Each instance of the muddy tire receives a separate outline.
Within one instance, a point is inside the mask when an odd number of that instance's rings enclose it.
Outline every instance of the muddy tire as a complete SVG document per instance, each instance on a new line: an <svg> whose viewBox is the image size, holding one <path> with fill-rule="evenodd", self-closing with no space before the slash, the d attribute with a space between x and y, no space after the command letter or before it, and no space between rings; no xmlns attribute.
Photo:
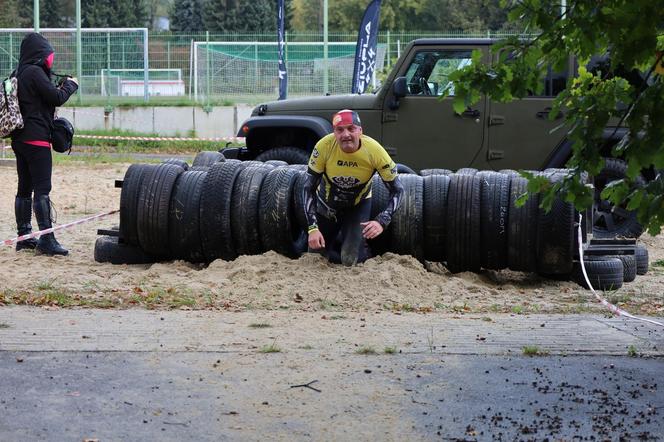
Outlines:
<svg viewBox="0 0 664 442"><path fill-rule="evenodd" d="M304 150L297 147L279 147L277 148L269 149L256 156L257 161L281 160L289 164L307 164L309 160L309 154Z"/></svg>
<svg viewBox="0 0 664 442"><path fill-rule="evenodd" d="M508 267L508 254L507 250L510 189L511 178L507 175L493 172L481 172L476 175L481 181L480 225L481 235L481 263L483 268L500 270Z"/></svg>
<svg viewBox="0 0 664 442"><path fill-rule="evenodd" d="M205 166L209 167L218 162L226 161L223 154L217 151L200 151L195 157L192 163L192 166Z"/></svg>
<svg viewBox="0 0 664 442"><path fill-rule="evenodd" d="M202 245L200 227L200 203L206 172L198 171L185 171L178 179L172 192L169 214L169 238L172 257L176 259L181 259L196 263L205 261Z"/></svg>
<svg viewBox="0 0 664 442"><path fill-rule="evenodd" d="M375 220L378 215L385 210L389 202L389 191L378 173L375 173L372 178L371 219ZM368 241L368 243L373 255L381 255L386 252L390 251L391 247L390 243L392 223L389 224L379 236Z"/></svg>
<svg viewBox="0 0 664 442"><path fill-rule="evenodd" d="M622 261L623 265L623 282L631 282L635 280L637 273L636 263L636 259L634 255L616 255L612 256L607 256L611 258L616 258Z"/></svg>
<svg viewBox="0 0 664 442"><path fill-rule="evenodd" d="M207 262L211 262L219 258L226 260L231 260L237 257L232 237L230 213L232 191L237 176L244 167L240 161L234 160L230 160L214 164L210 169L204 181L200 206L201 220L201 234L203 250Z"/></svg>
<svg viewBox="0 0 664 442"><path fill-rule="evenodd" d="M405 165L400 163L396 163L397 171L398 174L413 174L417 175L417 173L411 168Z"/></svg>
<svg viewBox="0 0 664 442"><path fill-rule="evenodd" d="M278 168L269 172L263 182L260 193L259 218L259 231L262 243L266 250L273 250L288 257L295 258L299 256L307 249L307 232L300 227L293 213L292 195L298 171L287 168Z"/></svg>
<svg viewBox="0 0 664 442"><path fill-rule="evenodd" d="M234 184L233 194L231 200L231 231L237 255L252 255L264 253L259 231L259 206L261 189L264 179L271 170L263 167L248 167L240 172Z"/></svg>
<svg viewBox="0 0 664 442"><path fill-rule="evenodd" d="M178 158L169 158L162 161L162 164L173 164L183 168L186 172L189 168L189 166L187 162Z"/></svg>
<svg viewBox="0 0 664 442"><path fill-rule="evenodd" d="M394 253L405 255L410 255L421 261L424 259L424 251L423 247L424 243L423 208L423 178L415 174L405 174L399 177L404 188L404 192L399 206L394 214L391 223L391 248Z"/></svg>
<svg viewBox="0 0 664 442"><path fill-rule="evenodd" d="M508 265L510 269L520 271L534 272L537 268L537 243L538 221L538 212L539 198L538 194L530 195L524 205L520 207L516 207L516 199L527 190L527 180L520 176L512 176L510 188L510 199L508 219Z"/></svg>
<svg viewBox="0 0 664 442"><path fill-rule="evenodd" d="M184 171L181 167L171 164L160 164L153 171L142 183L140 192L137 219L138 240L142 249L155 257L164 258L170 257L169 236L169 211L172 192L178 178Z"/></svg>
<svg viewBox="0 0 664 442"><path fill-rule="evenodd" d="M446 237L446 245L447 267L453 273L465 271L477 271L481 268L480 253L480 197L481 183L480 178L472 175L454 174L450 176L446 224L450 233Z"/></svg>
<svg viewBox="0 0 664 442"><path fill-rule="evenodd" d="M638 244L635 249L636 271L637 275L644 275L647 273L649 265L649 256L647 248L644 245Z"/></svg>
<svg viewBox="0 0 664 442"><path fill-rule="evenodd" d="M458 169L456 172L457 175L466 175L473 176L478 173L478 170L474 168L460 168L462 169Z"/></svg>
<svg viewBox="0 0 664 442"><path fill-rule="evenodd" d="M627 164L622 160L611 158L606 158L604 167L600 173L594 178L595 189L593 237L598 238L610 238L617 237L638 238L643 233L644 229L637 219L637 215L636 211L628 211L624 206L616 207L611 203L600 198L601 191L610 183L625 177L627 170ZM642 187L646 185L645 181L640 175L636 180L636 187Z"/></svg>
<svg viewBox="0 0 664 442"><path fill-rule="evenodd" d="M623 279L624 271L622 262L620 259L603 256L594 257L589 256L584 258L584 262L589 281L594 289L603 291L619 289L623 284ZM572 279L584 288L590 289L583 275L580 261L574 261L572 275Z"/></svg>
<svg viewBox="0 0 664 442"><path fill-rule="evenodd" d="M420 176L439 175L449 175L453 173L451 170L447 169L439 169L436 168L432 169L424 169L420 170Z"/></svg>
<svg viewBox="0 0 664 442"><path fill-rule="evenodd" d="M569 274L572 270L575 241L574 240L574 232L575 210L573 204L566 202L556 195L549 213L540 208L538 214L537 253L537 272L543 274ZM563 172L551 171L545 173L551 182L555 182L563 178Z"/></svg>
<svg viewBox="0 0 664 442"><path fill-rule="evenodd" d="M95 240L94 253L94 260L100 263L123 264L143 264L152 263L157 260L137 246L119 242L119 238L115 236L100 236Z"/></svg>
<svg viewBox="0 0 664 442"><path fill-rule="evenodd" d="M450 180L449 176L442 174L431 174L423 177L423 190L424 194L423 211L424 245L424 255L425 259L431 261L444 262L446 257L445 253L447 229L446 223L447 219L447 202Z"/></svg>
<svg viewBox="0 0 664 442"><path fill-rule="evenodd" d="M120 201L120 236L124 243L139 246L137 225L138 213L138 208L140 192L143 180L153 172L157 165L139 164L132 164L127 170L125 174L122 186Z"/></svg>

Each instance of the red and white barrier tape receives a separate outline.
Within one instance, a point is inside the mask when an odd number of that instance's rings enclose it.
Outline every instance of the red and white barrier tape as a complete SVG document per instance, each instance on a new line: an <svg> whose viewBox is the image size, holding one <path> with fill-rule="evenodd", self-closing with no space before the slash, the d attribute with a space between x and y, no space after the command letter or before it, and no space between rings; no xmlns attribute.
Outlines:
<svg viewBox="0 0 664 442"><path fill-rule="evenodd" d="M208 138L196 137L192 138L178 137L149 137L127 136L115 136L93 135L75 135L76 138L98 139L109 140L147 141L222 141L244 143L245 141L245 137L214 137Z"/></svg>
<svg viewBox="0 0 664 442"><path fill-rule="evenodd" d="M116 213L120 210L114 210L108 212L95 215L78 220L65 224L40 231L35 232L25 235L20 236L16 238L6 240L1 243L4 245L11 245L16 242L21 241L28 239L33 238L60 230L65 229L91 221L103 218Z"/></svg>
<svg viewBox="0 0 664 442"><path fill-rule="evenodd" d="M622 316L641 321L650 323L664 327L664 323L649 319L635 316L613 304L599 295L593 288L588 277L583 259L583 251L582 232L581 227L582 215L579 214L578 240L579 246L579 257L584 278L589 288L599 302L610 310L615 316Z"/></svg>

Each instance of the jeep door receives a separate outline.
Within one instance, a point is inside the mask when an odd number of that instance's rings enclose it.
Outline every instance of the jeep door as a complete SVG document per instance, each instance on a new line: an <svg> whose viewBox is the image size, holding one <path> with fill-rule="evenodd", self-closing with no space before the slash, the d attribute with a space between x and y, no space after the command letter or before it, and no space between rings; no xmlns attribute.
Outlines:
<svg viewBox="0 0 664 442"><path fill-rule="evenodd" d="M478 168L498 170L503 169L540 169L545 163L557 146L565 137L565 130L561 127L555 130L563 121L562 113L554 120L549 119L550 112L555 98L566 86L570 65L562 72L555 72L550 69L544 80L542 90L522 99L507 103L489 102L487 151L480 156L474 166Z"/></svg>
<svg viewBox="0 0 664 442"><path fill-rule="evenodd" d="M414 45L394 78L405 77L407 86L406 95L400 98L398 106L394 105L394 92L387 93L383 108L383 117L382 144L393 157L396 162L403 163L415 169L430 168L443 168L456 169L469 166L481 151L484 141L485 113L486 99L483 98L460 116L455 113L452 106L454 90L448 75L470 63L472 50L480 49L488 59L488 46L464 44L455 45L437 46ZM444 90L449 90L449 96L441 99Z"/></svg>

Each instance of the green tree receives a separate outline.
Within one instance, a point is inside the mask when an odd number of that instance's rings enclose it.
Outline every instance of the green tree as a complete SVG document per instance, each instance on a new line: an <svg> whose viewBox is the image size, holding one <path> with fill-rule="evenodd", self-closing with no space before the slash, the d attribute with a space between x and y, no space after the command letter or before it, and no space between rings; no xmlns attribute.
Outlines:
<svg viewBox="0 0 664 442"><path fill-rule="evenodd" d="M203 12L203 0L176 0L173 4L170 13L170 28L172 31L187 32L199 32L205 30L202 16Z"/></svg>
<svg viewBox="0 0 664 442"><path fill-rule="evenodd" d="M204 6L204 12L203 21L207 30L215 32L268 32L276 30L276 2L273 0L207 0Z"/></svg>
<svg viewBox="0 0 664 442"><path fill-rule="evenodd" d="M578 74L559 95L550 117L555 118L564 107L564 125L559 129L566 130L573 144L568 166L574 170L574 176L552 185L543 178L530 175L529 192L543 192L542 205L549 208L556 193L562 192L566 200L581 208L592 205L592 191L579 183L579 176L584 169L594 176L603 168L605 156L622 157L628 164L627 178L606 187L601 195L616 204L627 204L626 208L637 210L639 220L654 234L659 232L664 220L664 177L657 172L664 168L664 83L662 76L662 55L664 51L664 9L661 3L650 0L605 0L572 0L564 13L557 3L542 2L538 0L505 1L511 20L521 19L526 28L539 30L537 37L529 40L509 39L496 46L494 50L505 49L502 53L511 55L490 66L482 65L478 55L472 65L457 73L455 80L455 110L459 112L479 100L481 94L487 94L491 99L504 102L523 97L539 88L539 82L548 66L560 69L566 64L570 55L575 56L579 64ZM615 146L606 141L603 132L607 125L626 126L629 132ZM586 69L592 57L606 53L611 68ZM644 170L652 179L644 189L635 188L634 182Z"/></svg>
<svg viewBox="0 0 664 442"><path fill-rule="evenodd" d="M89 0L81 4L82 23L84 27L142 27L147 26L149 20L146 0Z"/></svg>

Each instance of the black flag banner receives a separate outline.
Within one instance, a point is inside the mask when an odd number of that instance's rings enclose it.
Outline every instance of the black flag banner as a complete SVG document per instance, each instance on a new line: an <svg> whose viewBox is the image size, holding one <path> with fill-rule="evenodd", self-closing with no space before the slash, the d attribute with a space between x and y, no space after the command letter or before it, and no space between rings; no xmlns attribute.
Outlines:
<svg viewBox="0 0 664 442"><path fill-rule="evenodd" d="M283 100L287 98L288 83L286 62L285 57L285 7L284 0L278 0L278 21L277 25L278 49L278 68L279 90L279 100Z"/></svg>
<svg viewBox="0 0 664 442"><path fill-rule="evenodd" d="M352 93L364 93L373 76L375 70L377 51L377 41L381 0L372 0L366 9L362 20L358 34L354 65Z"/></svg>

